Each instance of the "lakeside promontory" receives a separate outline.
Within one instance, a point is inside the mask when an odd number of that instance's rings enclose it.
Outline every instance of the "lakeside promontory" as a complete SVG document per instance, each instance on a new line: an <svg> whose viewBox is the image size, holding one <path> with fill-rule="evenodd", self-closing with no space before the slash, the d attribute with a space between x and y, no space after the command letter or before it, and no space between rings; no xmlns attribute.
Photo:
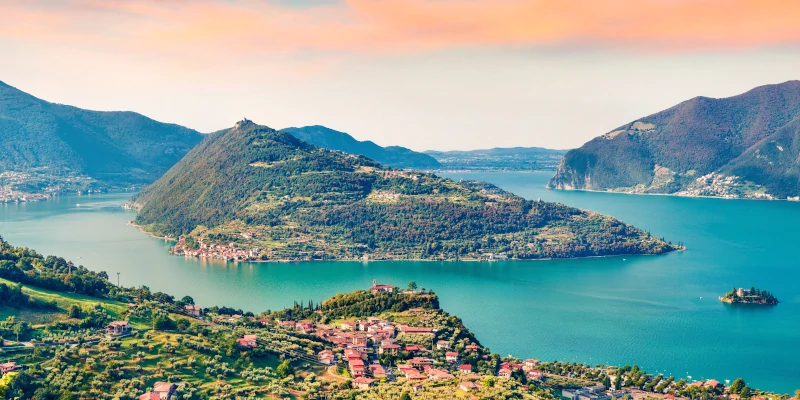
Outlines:
<svg viewBox="0 0 800 400"><path fill-rule="evenodd" d="M180 239L173 252L185 255L230 259L271 260L431 259L438 260L472 259L477 260L561 258L638 254L661 254L681 248L611 217L554 203L526 200L484 182L457 182L431 174L386 168L367 158L316 147L285 133L245 120L228 129L211 134L159 180L132 199L138 213L135 223L151 233Z"/></svg>

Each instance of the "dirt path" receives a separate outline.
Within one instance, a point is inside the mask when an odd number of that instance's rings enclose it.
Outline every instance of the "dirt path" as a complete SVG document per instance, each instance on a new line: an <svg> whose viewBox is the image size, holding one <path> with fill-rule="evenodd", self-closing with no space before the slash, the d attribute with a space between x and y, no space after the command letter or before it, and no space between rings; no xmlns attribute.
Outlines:
<svg viewBox="0 0 800 400"><path fill-rule="evenodd" d="M335 371L336 365L326 368L325 372L321 377L321 378L333 381L345 381L348 379L343 377L336 374Z"/></svg>

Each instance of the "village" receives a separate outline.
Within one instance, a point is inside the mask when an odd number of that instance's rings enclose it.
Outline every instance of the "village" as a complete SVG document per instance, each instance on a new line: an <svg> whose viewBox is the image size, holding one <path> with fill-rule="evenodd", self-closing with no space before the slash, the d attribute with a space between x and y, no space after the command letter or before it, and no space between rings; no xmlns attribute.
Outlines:
<svg viewBox="0 0 800 400"><path fill-rule="evenodd" d="M366 390L383 383L398 382L410 382L415 395L424 390L425 381L450 382L455 391L464 393L467 397L480 389L488 377L520 381L525 389L531 384L551 387L563 398L571 400L661 399L668 400L688 400L689 398L671 394L676 390L688 387L727 395L729 389L714 379L688 382L658 378L653 386L658 391L635 388L621 388L622 378L617 381L618 367L595 368L598 375L608 377L605 385L599 381L589 385L560 387L545 383L550 378L560 382L563 378L579 378L579 374L567 371L554 371L552 365L536 359L516 359L510 356L498 361L495 375L479 370L465 359L489 360L492 356L487 349L476 343L454 343L441 337L436 328L398 323L371 316L363 319L348 318L329 324L317 324L311 321L275 320L249 317L260 324L305 335L312 335L329 343L331 347L316 353L317 361L328 369L331 374L351 379L353 387L360 390ZM401 293L408 296L420 295L417 291L401 289L392 285L380 284L374 280L368 291L377 296L386 293ZM238 339L239 346L245 350L258 347L258 335L245 335ZM403 312L423 321L433 310L422 308L412 308ZM235 324L248 317L234 315L216 318L219 322ZM732 393L730 399L737 400L738 396ZM754 396L752 400L766 400Z"/></svg>
<svg viewBox="0 0 800 400"><path fill-rule="evenodd" d="M182 236L178 240L177 244L169 251L176 255L182 255L188 257L194 257L236 261L253 260L259 256L260 250L256 248L246 250L237 246L234 242L227 245L221 244L207 244L201 239L198 240L198 248L194 249L187 244L186 238Z"/></svg>
<svg viewBox="0 0 800 400"><path fill-rule="evenodd" d="M230 309L204 308L192 303L169 309L197 326L227 333L241 357L264 357L271 353L296 366L299 379L314 371L326 389L326 394L318 393L315 399L328 399L339 390L350 390L360 393L371 393L375 390L399 390L418 396L440 396L443 388L464 398L477 399L500 390L515 390L531 398L579 400L687 400L703 396L731 400L784 400L763 395L742 396L733 390L735 386L712 379L690 381L646 373L637 367L594 366L571 363L502 357L485 347L461 324L460 319L440 310L436 294L409 281L408 289L373 281L369 289L332 297L312 308L312 304L258 315ZM65 346L70 348L100 345L111 346L118 341L146 341L156 330L144 329L140 323L136 329L126 318L109 322L82 341L23 344L32 347ZM187 381L155 379L135 395L141 400L175 400L187 393ZM165 306L161 301L141 303L127 303L128 318L148 308ZM0 376L29 369L13 360L1 360ZM199 344L201 339L186 335L185 344L196 343L188 348L210 348ZM293 350L284 347L292 341L305 344ZM367 304L383 304L375 309L363 308Z"/></svg>

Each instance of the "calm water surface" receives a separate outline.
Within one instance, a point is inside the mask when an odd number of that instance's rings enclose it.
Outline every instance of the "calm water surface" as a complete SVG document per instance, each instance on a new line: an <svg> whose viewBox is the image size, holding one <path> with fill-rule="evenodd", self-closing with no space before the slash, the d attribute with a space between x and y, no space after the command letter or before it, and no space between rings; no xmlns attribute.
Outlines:
<svg viewBox="0 0 800 400"><path fill-rule="evenodd" d="M612 215L672 241L684 241L688 251L661 256L619 257L561 261L457 262L329 262L280 264L204 261L167 255L168 243L154 239L125 224L135 216L119 207L129 196L122 194L58 198L47 202L0 206L0 234L15 245L32 247L42 253L60 255L94 270L106 270L114 280L118 271L122 285L144 285L179 296L190 294L202 305L222 304L255 311L290 306L294 300L321 300L337 293L368 287L373 279L402 286L412 280L439 293L443 308L462 317L483 343L503 355L610 364L636 363L649 371L680 377L732 379L742 376L752 386L789 393L800 387L800 265L798 254L800 211L799 203L724 200L549 191L544 188L550 173L459 173L447 177L485 180L525 197L559 202ZM715 299L733 286L753 286L769 289L783 302L775 307L729 306Z"/></svg>

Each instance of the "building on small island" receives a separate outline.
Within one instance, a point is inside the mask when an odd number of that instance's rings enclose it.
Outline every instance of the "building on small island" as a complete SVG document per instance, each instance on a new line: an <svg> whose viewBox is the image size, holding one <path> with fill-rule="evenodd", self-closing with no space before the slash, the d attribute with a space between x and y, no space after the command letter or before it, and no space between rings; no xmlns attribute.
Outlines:
<svg viewBox="0 0 800 400"><path fill-rule="evenodd" d="M720 301L732 304L749 304L772 305L778 304L778 301L773 294L766 290L762 290L751 287L751 289L737 288L732 289L731 291L719 297Z"/></svg>

